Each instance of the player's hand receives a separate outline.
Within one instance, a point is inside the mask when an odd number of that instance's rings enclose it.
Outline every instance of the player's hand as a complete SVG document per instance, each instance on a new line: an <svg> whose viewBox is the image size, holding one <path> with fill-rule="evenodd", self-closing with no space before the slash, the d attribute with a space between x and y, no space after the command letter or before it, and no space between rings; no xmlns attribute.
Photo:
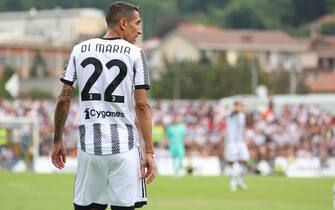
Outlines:
<svg viewBox="0 0 335 210"><path fill-rule="evenodd" d="M53 145L51 157L53 165L59 169L61 169L65 167L66 159L66 148L64 142L60 141L59 143L56 143Z"/></svg>
<svg viewBox="0 0 335 210"><path fill-rule="evenodd" d="M142 162L141 167L141 178L145 178L146 179L146 183L150 184L154 179L156 174L156 167L153 155L150 153L145 153L145 158Z"/></svg>

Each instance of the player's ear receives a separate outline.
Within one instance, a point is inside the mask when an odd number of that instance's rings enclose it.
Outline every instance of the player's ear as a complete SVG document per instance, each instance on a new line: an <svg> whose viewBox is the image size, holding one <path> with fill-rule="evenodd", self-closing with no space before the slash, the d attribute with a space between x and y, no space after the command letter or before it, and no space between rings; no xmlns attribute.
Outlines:
<svg viewBox="0 0 335 210"><path fill-rule="evenodd" d="M127 22L126 18L122 17L120 19L120 26L122 30L126 30L125 29Z"/></svg>

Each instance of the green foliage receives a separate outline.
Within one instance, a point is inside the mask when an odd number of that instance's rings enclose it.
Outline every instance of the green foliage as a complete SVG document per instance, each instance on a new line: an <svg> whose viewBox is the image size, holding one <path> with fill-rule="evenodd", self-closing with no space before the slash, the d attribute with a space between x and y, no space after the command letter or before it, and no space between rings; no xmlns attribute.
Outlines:
<svg viewBox="0 0 335 210"><path fill-rule="evenodd" d="M274 94L288 94L290 90L290 71L284 70L274 70L273 72L269 73L269 84L268 82L270 92ZM300 94L306 93L308 92L308 88L304 82L303 78L301 74L297 74L297 93Z"/></svg>
<svg viewBox="0 0 335 210"><path fill-rule="evenodd" d="M326 35L335 35L335 22L328 22L330 23L326 23L323 25L322 26L320 30L321 34Z"/></svg>
<svg viewBox="0 0 335 210"><path fill-rule="evenodd" d="M177 4L178 10L182 13L195 13L193 12L200 13L209 13L212 8L224 8L226 4L230 2L232 0L205 0L207 1L199 0L186 0L188 1L182 0L177 0Z"/></svg>
<svg viewBox="0 0 335 210"><path fill-rule="evenodd" d="M171 0L167 1L145 0L129 0L129 2L139 6L143 20L144 36L144 40L155 35L161 36L165 34L179 21L184 20L192 22L219 25L223 27L238 28L275 29L295 30L297 26L300 26L309 22L324 14L333 12L335 0L261 0L186 0ZM94 7L106 11L107 7L115 1L103 0L96 1L86 0L75 0L71 1L63 0L0 0L0 11L28 10L33 7L39 10L44 9L52 9L57 7L68 8Z"/></svg>
<svg viewBox="0 0 335 210"><path fill-rule="evenodd" d="M292 28L288 28L287 31L291 36L298 37L309 37L310 35L310 31L308 27L306 26L300 26L302 27Z"/></svg>
<svg viewBox="0 0 335 210"><path fill-rule="evenodd" d="M270 74L270 85L269 89L272 90L269 92L276 93L287 94L289 93L290 83L290 75L289 71L281 70L276 70L268 74Z"/></svg>
<svg viewBox="0 0 335 210"><path fill-rule="evenodd" d="M163 37L165 35L175 28L177 24L181 21L181 17L179 13L174 12L170 12L158 21L157 25L158 26L154 28L153 36Z"/></svg>
<svg viewBox="0 0 335 210"><path fill-rule="evenodd" d="M152 98L172 98L173 94L172 89L172 85L174 84L173 79L173 72L171 71L167 71L162 74L160 79L152 79L151 84L151 90Z"/></svg>
<svg viewBox="0 0 335 210"><path fill-rule="evenodd" d="M219 99L223 97L231 96L241 94L252 94L252 68L255 68L257 75L258 85L261 84L267 86L271 94L285 94L289 93L290 83L290 71L277 70L272 72L267 72L261 69L257 61L254 61L242 55L238 59L237 64L234 66L229 65L226 60L222 59L217 62L210 63L206 62L180 62L182 63L174 62L166 63L166 70L161 74L160 79L154 80L152 82L152 97L155 99L170 98L193 99L205 98L210 99ZM297 93L308 93L308 88L303 82L301 75L298 75L297 88Z"/></svg>
<svg viewBox="0 0 335 210"><path fill-rule="evenodd" d="M326 6L327 0L314 0L310 1L302 0L295 0L291 2L293 2L294 16L292 17L291 24L293 26L299 26L303 24L305 24L319 17L327 12Z"/></svg>
<svg viewBox="0 0 335 210"><path fill-rule="evenodd" d="M325 5L326 13L332 13L334 12L335 4L335 0L325 0Z"/></svg>
<svg viewBox="0 0 335 210"><path fill-rule="evenodd" d="M329 12L329 8L334 8L333 5L335 5L334 0L316 0L312 1L298 0L247 0L249 1L241 0L235 0L231 1L224 1L220 4L214 1L214 4L206 3L203 5L203 9L199 8L197 4L190 4L196 1L182 1L178 3L179 9L182 11L194 11L186 15L188 21L219 25L226 28L237 28L260 29L277 29L290 30L292 34L296 34L305 36L309 34L303 29L296 26L301 26ZM189 10L186 8L192 8ZM296 33L295 30L299 30Z"/></svg>
<svg viewBox="0 0 335 210"><path fill-rule="evenodd" d="M152 98L188 98L193 99L198 98L205 92L204 87L204 82L207 77L207 66L204 64L200 64L192 62L175 62L171 63L166 63L166 71L161 75L161 79L152 81Z"/></svg>
<svg viewBox="0 0 335 210"><path fill-rule="evenodd" d="M44 91L40 89L32 89L32 90L25 94L28 97L34 99L52 99L54 98L51 93Z"/></svg>
<svg viewBox="0 0 335 210"><path fill-rule="evenodd" d="M204 93L206 93L206 89L207 89L206 83L208 75L208 71L212 70L210 69L209 69L207 64L203 63L184 63L180 66L179 70L180 72L178 77L180 85L180 97L183 98L188 98L195 99L205 97Z"/></svg>
<svg viewBox="0 0 335 210"><path fill-rule="evenodd" d="M221 19L223 22L225 27L230 28L244 28L248 29L250 28L259 29L263 29L265 28L265 24L263 20L261 15L257 9L257 5L253 4L252 1L235 0L229 3L222 14L222 18ZM216 15L220 16L220 11L218 10L214 10Z"/></svg>
<svg viewBox="0 0 335 210"><path fill-rule="evenodd" d="M131 0L133 1L129 1L139 6L144 25L143 23L144 40L154 35L159 35L158 31L161 26L161 24L167 24L163 21L167 18L174 12L176 11L176 2L175 0L171 1L163 1L143 0Z"/></svg>
<svg viewBox="0 0 335 210"><path fill-rule="evenodd" d="M8 91L5 89L5 85L6 83L11 77L14 73L15 71L12 67L6 66L3 71L3 73L0 78L0 98L12 98Z"/></svg>

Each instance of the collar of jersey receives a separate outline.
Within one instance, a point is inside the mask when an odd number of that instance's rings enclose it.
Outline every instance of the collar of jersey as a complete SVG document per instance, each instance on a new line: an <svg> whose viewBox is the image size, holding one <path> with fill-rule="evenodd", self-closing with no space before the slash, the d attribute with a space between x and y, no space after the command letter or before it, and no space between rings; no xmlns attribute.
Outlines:
<svg viewBox="0 0 335 210"><path fill-rule="evenodd" d="M119 37L113 37L111 38L101 37L101 39L106 40L113 40L122 39Z"/></svg>

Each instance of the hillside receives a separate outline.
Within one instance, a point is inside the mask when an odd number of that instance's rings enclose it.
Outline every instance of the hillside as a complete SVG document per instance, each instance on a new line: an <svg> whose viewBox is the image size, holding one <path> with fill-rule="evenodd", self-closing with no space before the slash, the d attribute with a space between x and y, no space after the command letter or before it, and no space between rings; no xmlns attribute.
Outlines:
<svg viewBox="0 0 335 210"><path fill-rule="evenodd" d="M323 15L332 12L335 5L335 0L315 0L311 1L299 0L250 0L246 1L242 0L189 0L187 1L179 0L159 1L153 0L130 0L128 1L140 6L144 23L144 39L154 36L162 36L174 27L176 23L182 21L211 24L227 28L241 28L264 29L282 29L297 35L308 35L308 31L302 26ZM13 11L28 10L33 7L37 9L68 8L93 7L105 10L112 1L108 0L91 1L87 0L74 0L70 1L62 0L46 0L42 1L34 0L0 0L0 11Z"/></svg>

